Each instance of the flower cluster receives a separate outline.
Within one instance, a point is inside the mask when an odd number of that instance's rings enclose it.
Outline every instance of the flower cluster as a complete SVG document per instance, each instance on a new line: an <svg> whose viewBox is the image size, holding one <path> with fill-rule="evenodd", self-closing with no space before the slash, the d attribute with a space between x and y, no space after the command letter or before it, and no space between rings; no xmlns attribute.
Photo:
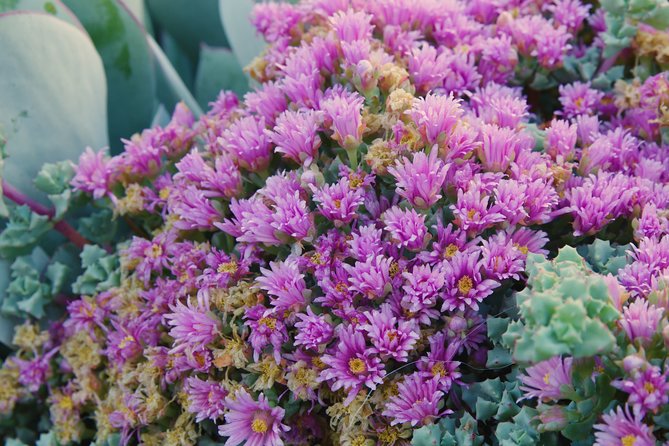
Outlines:
<svg viewBox="0 0 669 446"><path fill-rule="evenodd" d="M80 157L71 184L73 192L86 194L95 206L109 208L133 233L113 247L120 255L121 284L70 299L65 319L25 340L29 328L22 328L17 352L0 368L0 413L10 413L23 399L45 398L58 442L102 442L118 434L122 444L195 445L201 435L224 440L226 445L276 446L285 444L408 445L414 429L476 408L463 403L463 390L472 383L506 375L519 381L528 409L573 397L572 373L580 366L575 358L558 356L526 368L518 378L510 367L490 367L498 340L487 337L486 317L514 313L509 295L524 286L527 255L553 255L560 246L589 242L597 235L631 246L629 264L621 269L610 292L620 313L617 328L638 351L665 350L669 286L669 150L662 135L667 126L669 81L665 73L606 89L576 78L539 95L526 72L562 76L566 62L594 49L601 52L602 23L580 0L513 1L306 0L300 3L259 3L251 20L270 46L247 69L261 85L242 99L223 91L206 114L197 118L181 103L167 126L150 128L124 142L124 152L112 157L89 149ZM627 398L613 411L592 421L597 444L654 445L652 418L668 405L668 367L649 355L630 362L609 387ZM538 412L537 421L554 415L558 427L565 412Z"/></svg>

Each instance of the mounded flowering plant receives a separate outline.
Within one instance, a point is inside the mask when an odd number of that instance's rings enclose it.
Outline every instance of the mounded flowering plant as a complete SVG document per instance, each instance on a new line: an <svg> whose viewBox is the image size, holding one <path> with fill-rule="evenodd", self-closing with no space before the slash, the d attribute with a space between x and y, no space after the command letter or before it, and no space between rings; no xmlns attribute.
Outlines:
<svg viewBox="0 0 669 446"><path fill-rule="evenodd" d="M260 85L242 98L224 90L199 119L180 103L169 122L130 137L120 155L86 149L76 164L45 166L37 185L62 205L49 213L5 186L12 214L0 238L0 254L12 260L12 277L2 311L27 320L14 330L13 348L0 369L0 407L5 435L21 441L37 428L55 444L236 445L259 446L337 444L353 446L427 444L544 444L653 445L669 440L668 288L669 256L668 114L667 35L652 16L668 11L660 4L595 6L576 0L491 2L485 1L315 0L257 5L251 20L269 45L246 69ZM67 237L70 251L79 247L80 264L70 265L55 254L35 268L38 240L56 232ZM39 422L26 427L25 410L32 407ZM78 230L60 218L80 219Z"/></svg>

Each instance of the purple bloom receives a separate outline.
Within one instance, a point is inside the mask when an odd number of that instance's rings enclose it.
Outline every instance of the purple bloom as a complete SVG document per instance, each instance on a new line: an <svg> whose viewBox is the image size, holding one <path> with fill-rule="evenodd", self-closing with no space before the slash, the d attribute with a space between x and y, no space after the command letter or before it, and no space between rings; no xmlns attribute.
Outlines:
<svg viewBox="0 0 669 446"><path fill-rule="evenodd" d="M181 350L187 346L193 346L198 344L205 345L214 341L220 333L221 325L221 321L211 312L208 297L200 295L195 304L189 298L187 307L180 300L170 307L172 313L166 314L165 317L167 324L171 327L169 333L174 339L176 344L178 345L177 350Z"/></svg>
<svg viewBox="0 0 669 446"><path fill-rule="evenodd" d="M321 140L317 133L320 126L320 117L318 113L313 111L286 111L279 116L274 127L273 131L268 133L272 141L276 146L275 151L282 154L286 158L290 159L300 164L309 164L318 157L318 150L321 144Z"/></svg>
<svg viewBox="0 0 669 446"><path fill-rule="evenodd" d="M459 100L454 99L452 95L448 96L429 94L424 98L419 98L414 100L412 107L407 113L413 121L426 142L430 144L442 144L448 140L455 127L462 115L463 111Z"/></svg>
<svg viewBox="0 0 669 446"><path fill-rule="evenodd" d="M334 333L332 325L321 315L316 315L309 305L307 308L307 314L301 313L297 314L299 321L295 323L295 327L298 331L294 343L296 346L303 345L307 348L318 351L320 346L328 343L331 339Z"/></svg>
<svg viewBox="0 0 669 446"><path fill-rule="evenodd" d="M95 327L102 327L106 314L105 310L98 306L93 299L83 296L79 299L71 302L67 305L68 318L63 324L65 329L71 334L75 333L82 330L87 332L95 339Z"/></svg>
<svg viewBox="0 0 669 446"><path fill-rule="evenodd" d="M571 124L566 120L553 119L549 128L546 129L546 137L545 141L546 151L553 159L559 162L564 161L571 161L575 155L575 148L577 140L577 124Z"/></svg>
<svg viewBox="0 0 669 446"><path fill-rule="evenodd" d="M350 42L360 40L366 40L371 39L374 26L371 22L373 17L362 11L356 11L349 9L335 13L330 17L329 22L336 36L337 40L344 42Z"/></svg>
<svg viewBox="0 0 669 446"><path fill-rule="evenodd" d="M130 246L121 254L127 258L130 263L135 265L135 272L138 278L148 285L152 272L159 273L170 266L170 258L176 253L175 249L177 234L173 231L167 231L156 236L152 241L139 237L133 236Z"/></svg>
<svg viewBox="0 0 669 446"><path fill-rule="evenodd" d="M224 400L228 393L227 389L219 382L208 380L203 380L194 376L191 376L185 380L185 389L188 399L188 411L196 415L195 421L199 423L206 419L215 420L224 414L225 408Z"/></svg>
<svg viewBox="0 0 669 446"><path fill-rule="evenodd" d="M283 196L275 198L275 205L272 225L278 230L297 240L311 239L315 233L313 217L305 200L301 199L299 191L296 191L291 194L287 194Z"/></svg>
<svg viewBox="0 0 669 446"><path fill-rule="evenodd" d="M412 49L408 56L408 69L415 84L419 91L424 93L443 86L446 73L450 70L450 60L448 52L444 52L438 53L436 48L424 42L420 47Z"/></svg>
<svg viewBox="0 0 669 446"><path fill-rule="evenodd" d="M460 312L446 318L447 321L446 332L449 341L459 346L457 353L459 354L465 350L470 354L478 350L479 348L487 339L486 321L482 316L473 310L468 309L463 312Z"/></svg>
<svg viewBox="0 0 669 446"><path fill-rule="evenodd" d="M572 379L571 374L572 362L572 358L562 358L557 356L547 360L543 361L526 369L524 375L520 375L519 379L523 385L519 388L525 393L525 398L538 398L543 401L557 401L563 397L562 386L572 387Z"/></svg>
<svg viewBox="0 0 669 446"><path fill-rule="evenodd" d="M413 373L405 378L404 381L398 384L398 394L390 398L386 405L383 415L392 419L390 424L393 425L404 423L410 423L412 427L418 425L420 426L432 423L437 418L453 412L449 410L440 411L439 405L444 394L439 388L438 378L426 379L419 373Z"/></svg>
<svg viewBox="0 0 669 446"><path fill-rule="evenodd" d="M170 196L168 203L171 212L180 218L174 224L175 228L183 230L213 230L214 224L220 220L221 216L220 212L214 207L211 201L206 197L206 193L202 190L192 185L188 185L185 189L178 192L174 191L173 195Z"/></svg>
<svg viewBox="0 0 669 446"><path fill-rule="evenodd" d="M584 21L588 16L591 5L583 5L580 0L552 0L552 2L544 6L545 10L549 11L553 14L553 18L558 24L566 27L570 32L574 33L580 30Z"/></svg>
<svg viewBox="0 0 669 446"><path fill-rule="evenodd" d="M419 254L419 258L424 262L428 262L432 264L439 263L443 260L447 260L451 258L460 251L465 250L469 244L475 244L479 240L474 240L473 243L467 243L467 236L465 232L455 228L450 223L445 228L439 219L436 226L437 236L437 241L432 243L432 251L428 252L424 251Z"/></svg>
<svg viewBox="0 0 669 446"><path fill-rule="evenodd" d="M521 149L521 145L518 133L512 129L491 124L484 124L480 130L482 142L478 151L478 155L484 168L488 171L495 172L503 172L507 170L511 164L518 156Z"/></svg>
<svg viewBox="0 0 669 446"><path fill-rule="evenodd" d="M480 189L475 186L465 192L462 188L458 190L456 205L450 205L451 210L456 218L454 222L464 230L476 234L496 224L505 220L504 215L499 212L499 206L493 204L489 209L490 197L483 194Z"/></svg>
<svg viewBox="0 0 669 446"><path fill-rule="evenodd" d="M328 367L321 372L319 379L323 381L331 381L330 387L333 392L342 388L349 394L343 404L348 406L365 386L372 390L376 389L377 385L382 384L385 373L381 359L372 352L366 345L363 333L352 326L348 325L340 328L338 332L339 343L335 353L322 355L322 360Z"/></svg>
<svg viewBox="0 0 669 446"><path fill-rule="evenodd" d="M655 413L669 402L669 384L667 381L667 372L662 373L659 367L648 364L644 369L636 369L631 371L632 376L625 379L617 380L611 383L613 386L629 394L627 403L637 410L642 413L651 412Z"/></svg>
<svg viewBox="0 0 669 446"><path fill-rule="evenodd" d="M402 288L404 292L401 299L402 307L412 312L417 312L423 309L434 307L436 303L441 291L445 284L445 275L442 267L438 265L432 268L428 265L415 265L411 272L404 272L402 276L406 279L406 283Z"/></svg>
<svg viewBox="0 0 669 446"><path fill-rule="evenodd" d="M343 223L347 223L355 218L357 209L363 202L364 198L362 189L351 189L349 179L345 177L340 179L338 183L322 186L319 190L312 186L314 194L313 198L318 204L318 209L323 216L333 221Z"/></svg>
<svg viewBox="0 0 669 446"><path fill-rule="evenodd" d="M75 167L75 175L71 181L71 184L75 190L80 190L93 195L94 199L98 199L111 194L112 178L112 169L110 157L106 156L104 149L96 153L88 146L80 157L78 163Z"/></svg>
<svg viewBox="0 0 669 446"><path fill-rule="evenodd" d="M296 259L287 259L286 261L280 262L270 262L270 269L260 268L261 275L256 279L260 289L264 290L272 297L271 304L279 311L294 311L298 310L304 306L306 302L305 296L307 292L304 275L300 273Z"/></svg>
<svg viewBox="0 0 669 446"><path fill-rule="evenodd" d="M458 309L464 311L467 307L478 311L478 304L486 297L492 294L494 288L498 287L499 283L493 280L487 279L483 279L481 273L482 261L479 259L480 253L460 253L453 257L450 261L444 262L443 266L446 280L446 291L443 296L444 300L442 307L442 311Z"/></svg>
<svg viewBox="0 0 669 446"><path fill-rule="evenodd" d="M349 275L348 280L350 284L349 290L358 292L369 299L381 298L389 292L391 287L390 282L390 268L393 262L392 259L380 255L375 257L373 256L368 257L364 262L359 261L353 266L346 264L342 265Z"/></svg>
<svg viewBox="0 0 669 446"><path fill-rule="evenodd" d="M254 351L254 361L258 361L261 352L267 345L272 345L274 358L277 363L281 363L281 347L288 339L286 327L284 323L279 317L280 315L273 309L268 309L261 305L257 305L247 309L245 315L246 323L251 329L251 333L249 340Z"/></svg>
<svg viewBox="0 0 669 446"><path fill-rule="evenodd" d="M511 278L519 281L520 275L524 270L525 262L525 257L521 251L516 247L512 239L504 232L499 232L488 239L482 241L481 252L483 260L483 267L487 275L495 280L500 281Z"/></svg>
<svg viewBox="0 0 669 446"><path fill-rule="evenodd" d="M340 89L336 90L331 90L320 103L319 108L324 114L324 125L332 130L332 138L339 143L340 146L348 150L356 150L361 143L364 126L362 119L362 111L364 98L357 93Z"/></svg>
<svg viewBox="0 0 669 446"><path fill-rule="evenodd" d="M405 157L401 162L398 160L395 167L389 167L388 172L396 178L397 186L397 193L408 200L415 207L421 209L428 209L438 201L441 197L440 192L449 167L437 158L437 146L432 148L429 158L422 152L415 153L412 161Z"/></svg>
<svg viewBox="0 0 669 446"><path fill-rule="evenodd" d="M225 415L225 423L218 428L218 434L228 438L224 446L237 446L243 443L250 446L283 446L282 434L291 429L282 423L285 412L283 408L270 406L264 394L259 395L258 401L254 401L245 389L241 389L225 398L225 404L228 409Z"/></svg>
<svg viewBox="0 0 669 446"><path fill-rule="evenodd" d="M442 332L438 332L429 338L430 351L427 356L420 359L417 365L420 375L426 380L437 379L438 389L446 394L454 383L460 383L459 379L462 375L457 369L461 363L453 360L461 345L459 342L450 342L446 333Z"/></svg>
<svg viewBox="0 0 669 446"><path fill-rule="evenodd" d="M373 346L371 351L379 354L383 360L389 357L401 362L406 362L410 352L419 338L419 328L413 321L403 320L399 319L392 314L391 308L389 304L382 304L379 310L363 313L367 319L367 323L361 325L361 328L366 331Z"/></svg>
<svg viewBox="0 0 669 446"><path fill-rule="evenodd" d="M664 309L648 303L648 301L641 299L637 299L623 310L622 318L618 321L632 343L639 340L643 343L650 341L658 329L658 325L664 314Z"/></svg>
<svg viewBox="0 0 669 446"><path fill-rule="evenodd" d="M226 153L233 157L241 167L251 172L258 172L267 169L271 156L271 144L269 138L265 132L265 119L248 116L239 119L231 124L223 133L218 142Z"/></svg>
<svg viewBox="0 0 669 446"><path fill-rule="evenodd" d="M620 406L608 413L602 416L602 422L593 426L599 432L595 432L596 446L656 446L656 441L653 435L651 427L643 423L643 414L636 410L632 413L626 405L623 410Z"/></svg>
<svg viewBox="0 0 669 446"><path fill-rule="evenodd" d="M230 210L235 217L232 219L227 219L222 223L215 223L216 227L236 238L239 242L254 243L263 243L269 245L279 245L283 243L277 236L275 217L272 211L260 197L254 196L250 199L246 200L239 200L233 199L230 204Z"/></svg>
<svg viewBox="0 0 669 446"><path fill-rule="evenodd" d="M382 242L382 229L377 229L374 225L360 226L357 232L352 232L352 237L348 242L350 249L350 255L357 260L364 261L371 256L375 257L383 253L384 249Z"/></svg>
<svg viewBox="0 0 669 446"><path fill-rule="evenodd" d="M561 85L559 88L560 97L559 98L563 108L562 113L565 117L570 118L580 115L594 115L598 108L600 102L605 95L601 92L590 88L590 83L575 82L568 85Z"/></svg>
<svg viewBox="0 0 669 446"><path fill-rule="evenodd" d="M266 82L254 92L247 93L244 98L244 102L248 110L262 117L269 126L273 125L277 116L286 110L287 106L286 95L279 85L274 82Z"/></svg>
<svg viewBox="0 0 669 446"><path fill-rule="evenodd" d="M424 223L425 219L425 215L419 214L414 210L403 210L396 205L386 211L382 216L382 221L386 224L385 228L390 234L392 238L397 244L398 247L405 247L410 250L416 251L420 250L424 247L427 236L427 229Z"/></svg>
<svg viewBox="0 0 669 446"><path fill-rule="evenodd" d="M51 372L50 362L52 357L57 353L58 349L54 349L42 355L37 355L33 358L29 360L21 359L17 357L13 357L10 361L18 366L19 374L18 380L21 385L25 386L28 391L34 393L38 391L43 384L45 384Z"/></svg>

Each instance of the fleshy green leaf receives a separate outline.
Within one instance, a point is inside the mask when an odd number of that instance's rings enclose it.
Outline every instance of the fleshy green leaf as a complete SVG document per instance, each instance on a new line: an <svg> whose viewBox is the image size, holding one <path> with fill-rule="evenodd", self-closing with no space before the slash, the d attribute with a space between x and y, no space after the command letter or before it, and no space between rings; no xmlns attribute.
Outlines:
<svg viewBox="0 0 669 446"><path fill-rule="evenodd" d="M94 245L86 245L81 253L81 257L82 267L84 271L77 279L72 286L73 293L90 295L107 290L120 285L120 265L118 256L109 254L103 249Z"/></svg>
<svg viewBox="0 0 669 446"><path fill-rule="evenodd" d="M37 244L42 236L51 229L53 225L47 216L39 215L33 212L26 206L17 206L10 214L10 219L5 228L0 234L0 256L11 259L30 253Z"/></svg>
<svg viewBox="0 0 669 446"><path fill-rule="evenodd" d="M206 107L209 102L215 100L221 90L231 90L241 97L249 90L249 85L248 80L235 56L230 50L223 48L215 48L204 46L201 51L201 55L195 83L196 98L202 107Z"/></svg>
<svg viewBox="0 0 669 446"><path fill-rule="evenodd" d="M88 36L78 28L47 13L8 13L0 15L0 95L0 127L6 138L8 158L5 163L5 178L22 192L34 196L40 196L32 182L43 164L68 159L76 159L86 146L101 147L107 146L106 85L102 62Z"/></svg>
<svg viewBox="0 0 669 446"><path fill-rule="evenodd" d="M254 3L252 0L219 0L219 5L220 15L228 41L241 67L245 67L256 57L263 51L266 45L263 39L257 34L255 29L250 22L250 17Z"/></svg>

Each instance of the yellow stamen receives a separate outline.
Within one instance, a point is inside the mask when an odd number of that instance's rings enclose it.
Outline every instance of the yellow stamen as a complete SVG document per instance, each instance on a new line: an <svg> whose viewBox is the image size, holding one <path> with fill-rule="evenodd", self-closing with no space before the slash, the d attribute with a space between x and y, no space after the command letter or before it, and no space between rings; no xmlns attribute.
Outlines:
<svg viewBox="0 0 669 446"><path fill-rule="evenodd" d="M624 446L634 446L634 445L636 442L636 437L637 436L629 434L631 435L624 436L621 440L621 445Z"/></svg>
<svg viewBox="0 0 669 446"><path fill-rule="evenodd" d="M69 411L73 409L74 408L74 404L70 396L63 396L61 400L58 403L58 407L64 411Z"/></svg>
<svg viewBox="0 0 669 446"><path fill-rule="evenodd" d="M149 248L145 251L145 255L146 255L151 258L156 258L160 257L163 253L161 246L156 244L152 244L150 248Z"/></svg>
<svg viewBox="0 0 669 446"><path fill-rule="evenodd" d="M652 383L648 382L646 382L643 387L649 394L655 392L656 389Z"/></svg>
<svg viewBox="0 0 669 446"><path fill-rule="evenodd" d="M128 335L126 337L121 340L118 347L121 349L125 348L128 344L134 342L135 340L134 336Z"/></svg>
<svg viewBox="0 0 669 446"><path fill-rule="evenodd" d="M274 330L276 327L276 319L275 319L271 317L262 317L258 322L259 325L263 325L267 327L271 330Z"/></svg>
<svg viewBox="0 0 669 446"><path fill-rule="evenodd" d="M543 378L544 383L548 385L550 382L550 373L546 373Z"/></svg>
<svg viewBox="0 0 669 446"><path fill-rule="evenodd" d="M467 216L469 220L473 219L476 213L476 211L475 209L471 209L467 212Z"/></svg>
<svg viewBox="0 0 669 446"><path fill-rule="evenodd" d="M446 248L444 252L444 257L447 259L452 258L459 250L458 246L452 243L446 247Z"/></svg>
<svg viewBox="0 0 669 446"><path fill-rule="evenodd" d="M341 200L336 199L333 203L336 208L340 208L341 206Z"/></svg>
<svg viewBox="0 0 669 446"><path fill-rule="evenodd" d="M362 360L358 358L353 358L355 359L350 359L348 363L350 371L355 374L359 374L363 373L367 370L365 364Z"/></svg>
<svg viewBox="0 0 669 446"><path fill-rule="evenodd" d="M236 272L237 270L237 262L233 260L230 261L221 263L218 267L217 270L218 273L225 273L232 274Z"/></svg>
<svg viewBox="0 0 669 446"><path fill-rule="evenodd" d="M267 423L263 420L259 418L254 418L251 427L253 431L253 432L257 433L264 434L268 429Z"/></svg>
<svg viewBox="0 0 669 446"><path fill-rule="evenodd" d="M447 374L446 373L443 362L437 362L431 369L432 374L435 376L444 376Z"/></svg>
<svg viewBox="0 0 669 446"><path fill-rule="evenodd" d="M458 289L462 295L464 295L468 294L471 289L473 288L473 283L472 279L468 276L464 276L459 279L458 284Z"/></svg>
<svg viewBox="0 0 669 446"><path fill-rule="evenodd" d="M387 338L391 341L397 338L398 332L394 330L391 330L386 333Z"/></svg>

